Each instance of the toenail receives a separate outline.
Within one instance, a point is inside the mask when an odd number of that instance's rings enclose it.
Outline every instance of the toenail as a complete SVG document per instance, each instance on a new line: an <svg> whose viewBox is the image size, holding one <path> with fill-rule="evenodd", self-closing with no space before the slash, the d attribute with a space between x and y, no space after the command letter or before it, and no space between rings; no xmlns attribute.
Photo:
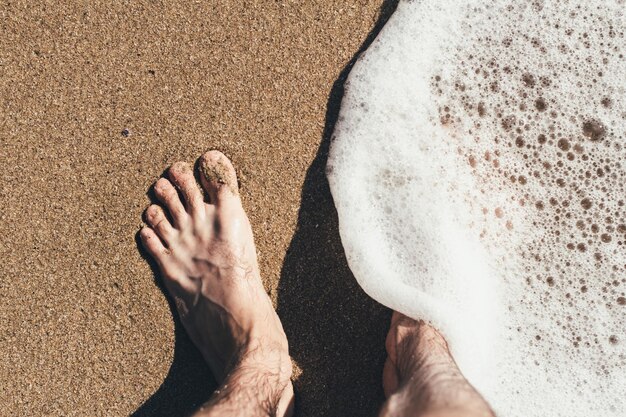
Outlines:
<svg viewBox="0 0 626 417"><path fill-rule="evenodd" d="M171 166L170 170L174 172L174 173L183 174L189 173L191 172L191 168L189 164L185 162L176 162Z"/></svg>
<svg viewBox="0 0 626 417"><path fill-rule="evenodd" d="M155 183L154 187L160 191L164 191L166 188L168 182L166 179L162 178Z"/></svg>
<svg viewBox="0 0 626 417"><path fill-rule="evenodd" d="M161 210L159 206L153 205L154 206L150 206L147 211L147 216L152 220L156 219L161 213Z"/></svg>
<svg viewBox="0 0 626 417"><path fill-rule="evenodd" d="M236 195L238 191L237 181L231 170L224 161L222 156L219 156L217 160L212 160L202 159L200 166L200 170L207 181L220 184L225 185Z"/></svg>

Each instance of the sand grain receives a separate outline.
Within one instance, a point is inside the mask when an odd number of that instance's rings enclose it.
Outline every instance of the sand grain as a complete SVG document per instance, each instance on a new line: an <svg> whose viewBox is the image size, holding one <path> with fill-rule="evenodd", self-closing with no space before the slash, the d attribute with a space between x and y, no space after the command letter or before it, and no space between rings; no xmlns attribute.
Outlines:
<svg viewBox="0 0 626 417"><path fill-rule="evenodd" d="M4 415L130 415L181 415L206 398L214 387L207 370L172 317L166 298L155 283L150 267L137 248L135 237L149 199L145 191L171 163L181 160L191 163L206 149L220 149L231 157L240 174L241 194L255 231L264 281L282 316L298 366L299 415L374 415L382 395L380 385L386 312L364 296L347 269L336 230L336 219L323 174L324 150L319 154L331 86L373 26L380 6L379 1L309 2L254 1L172 2L151 1L34 2L18 1L0 3L0 307L0 353L0 407Z"/></svg>

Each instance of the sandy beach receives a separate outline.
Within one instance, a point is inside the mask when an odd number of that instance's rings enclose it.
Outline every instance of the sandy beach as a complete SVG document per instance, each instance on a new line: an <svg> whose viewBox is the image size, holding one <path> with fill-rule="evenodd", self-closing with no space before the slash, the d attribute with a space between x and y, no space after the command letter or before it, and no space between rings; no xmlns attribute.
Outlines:
<svg viewBox="0 0 626 417"><path fill-rule="evenodd" d="M135 240L153 183L175 160L193 162L206 149L220 149L232 159L240 176L242 197L255 233L264 283L286 328L294 361L298 416L374 416L383 399L381 383L385 336L390 313L365 295L349 272L339 238L336 214L324 173L329 140L341 95L341 76L379 21L382 0L285 2L265 1L197 1L27 2L19 0L0 4L0 289L0 407L3 415L183 416L208 398L216 386L208 369L178 323L154 273Z"/></svg>

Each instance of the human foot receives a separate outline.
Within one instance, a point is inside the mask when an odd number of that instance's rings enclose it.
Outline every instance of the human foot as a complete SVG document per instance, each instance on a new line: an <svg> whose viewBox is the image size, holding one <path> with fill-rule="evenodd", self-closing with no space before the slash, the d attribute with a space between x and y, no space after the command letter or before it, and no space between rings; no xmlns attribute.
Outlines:
<svg viewBox="0 0 626 417"><path fill-rule="evenodd" d="M448 349L447 343L441 334L431 326L422 321L414 320L394 311L386 343L388 355L383 372L383 386L388 399L381 412L381 417L395 416L464 417L494 417L493 413L488 405L480 395L465 379L458 368Z"/></svg>
<svg viewBox="0 0 626 417"><path fill-rule="evenodd" d="M251 407L257 398L268 411L280 415L290 415L293 391L290 379L292 370L285 333L261 282L251 227L240 201L235 171L229 160L219 151L209 151L201 157L199 166L202 185L209 197L209 204L205 203L190 166L185 163L175 163L168 171L168 179L160 178L154 186L154 193L163 206L151 205L146 211L146 222L150 225L141 229L140 236L146 250L155 258L168 291L175 301L181 320L189 335L204 357L222 387L208 404L213 407L216 398L241 396L245 406ZM251 384L252 392L244 392Z"/></svg>

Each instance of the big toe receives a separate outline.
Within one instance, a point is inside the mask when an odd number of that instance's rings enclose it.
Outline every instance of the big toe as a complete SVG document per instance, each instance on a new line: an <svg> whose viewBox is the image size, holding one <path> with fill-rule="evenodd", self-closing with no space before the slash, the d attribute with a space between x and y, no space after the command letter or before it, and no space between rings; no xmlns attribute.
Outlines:
<svg viewBox="0 0 626 417"><path fill-rule="evenodd" d="M200 159L199 166L201 174L201 181L204 188L208 193L211 203L218 205L225 202L233 200L238 200L238 186L236 172L230 160L222 153L215 150L206 152Z"/></svg>

